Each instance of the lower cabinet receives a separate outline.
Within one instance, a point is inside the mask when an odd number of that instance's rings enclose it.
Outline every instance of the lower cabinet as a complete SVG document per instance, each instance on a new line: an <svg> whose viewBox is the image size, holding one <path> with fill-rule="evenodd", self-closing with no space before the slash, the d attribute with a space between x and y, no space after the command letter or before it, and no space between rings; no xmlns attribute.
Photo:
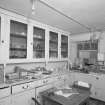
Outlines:
<svg viewBox="0 0 105 105"><path fill-rule="evenodd" d="M11 96L7 96L9 97L5 97L1 99L0 100L0 105L11 105Z"/></svg>
<svg viewBox="0 0 105 105"><path fill-rule="evenodd" d="M32 90L23 91L25 92L17 93L12 95L12 105L35 105L35 103L32 99L33 96L35 99L35 89L30 89ZM7 105L8 105L8 104L7 103Z"/></svg>
<svg viewBox="0 0 105 105"><path fill-rule="evenodd" d="M42 98L40 94L40 92L42 92L53 87L61 88L61 87L65 86L65 83L66 75L58 75L60 76L56 76L51 78L47 78L42 80L38 82L39 81L34 82L26 83L15 85L14 85L10 88L8 89L7 87L4 92L4 90L0 91L1 94L0 95L5 96L2 98L1 96L0 101L0 105L35 105L35 103L32 99L32 98L36 98L38 101L38 102L42 104L41 101L42 103ZM11 92L9 91L12 90ZM4 95L2 94L5 93ZM12 95L11 93L12 91Z"/></svg>
<svg viewBox="0 0 105 105"><path fill-rule="evenodd" d="M65 80L65 78L63 77L59 77L58 76L57 81L56 80L53 84L53 86L57 88L61 88L65 86L66 85Z"/></svg>
<svg viewBox="0 0 105 105"><path fill-rule="evenodd" d="M91 89L91 93L90 97L104 101L105 101L105 83L104 85L105 79L105 75L103 75L95 74L97 75L93 74L87 74L74 72L73 74L73 71L70 75L70 81L72 78L72 82L71 85L72 85L74 81L83 81L91 84L92 85Z"/></svg>

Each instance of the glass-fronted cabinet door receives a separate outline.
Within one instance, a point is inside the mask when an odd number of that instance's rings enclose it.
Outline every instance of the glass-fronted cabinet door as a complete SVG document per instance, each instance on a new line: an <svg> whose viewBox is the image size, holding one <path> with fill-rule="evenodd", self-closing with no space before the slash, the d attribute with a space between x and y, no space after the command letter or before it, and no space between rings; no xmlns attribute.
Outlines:
<svg viewBox="0 0 105 105"><path fill-rule="evenodd" d="M64 35L61 35L61 58L67 58L68 56L68 36Z"/></svg>
<svg viewBox="0 0 105 105"><path fill-rule="evenodd" d="M10 22L10 47L9 51L10 49L9 58L12 59L21 59L19 58L23 59L21 58L27 58L27 24L26 24L12 20Z"/></svg>
<svg viewBox="0 0 105 105"><path fill-rule="evenodd" d="M49 58L58 58L58 33L57 33L50 31L49 36Z"/></svg>
<svg viewBox="0 0 105 105"><path fill-rule="evenodd" d="M45 30L41 28L35 27L33 29L33 58L40 58L38 59L42 58L45 58Z"/></svg>

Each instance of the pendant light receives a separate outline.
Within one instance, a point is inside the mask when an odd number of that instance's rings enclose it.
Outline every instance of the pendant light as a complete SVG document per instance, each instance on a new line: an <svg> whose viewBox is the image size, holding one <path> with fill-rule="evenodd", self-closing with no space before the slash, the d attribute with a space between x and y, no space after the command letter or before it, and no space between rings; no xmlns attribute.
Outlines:
<svg viewBox="0 0 105 105"><path fill-rule="evenodd" d="M36 4L37 0L31 0L32 5L31 10L32 8L32 15L35 15Z"/></svg>

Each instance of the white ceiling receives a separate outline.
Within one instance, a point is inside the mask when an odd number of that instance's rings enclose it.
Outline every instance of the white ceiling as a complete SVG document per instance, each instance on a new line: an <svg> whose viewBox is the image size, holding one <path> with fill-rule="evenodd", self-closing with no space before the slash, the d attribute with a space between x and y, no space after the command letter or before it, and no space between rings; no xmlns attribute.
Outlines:
<svg viewBox="0 0 105 105"><path fill-rule="evenodd" d="M88 27L94 29L92 30L99 29L105 29L105 0L42 0L42 1L47 3L58 10L62 12L68 16L71 17L76 20L82 24L83 24ZM50 8L46 6L40 2L38 1L35 6L36 6L35 15L32 15L31 12L32 11L31 9L32 5L30 1L32 0L0 0L0 7L14 12L18 13L36 20L49 25L62 29L66 31L68 31L74 34L88 32L89 30L72 21L58 13L54 11Z"/></svg>

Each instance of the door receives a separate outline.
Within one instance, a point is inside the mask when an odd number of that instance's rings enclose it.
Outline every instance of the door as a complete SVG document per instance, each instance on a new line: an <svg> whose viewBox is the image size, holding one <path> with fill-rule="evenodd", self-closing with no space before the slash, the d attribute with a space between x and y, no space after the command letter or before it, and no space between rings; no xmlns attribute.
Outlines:
<svg viewBox="0 0 105 105"><path fill-rule="evenodd" d="M35 98L35 89L30 89L32 90L28 90L20 93L14 94L12 96L12 105L35 105L35 102L31 99L34 98Z"/></svg>

